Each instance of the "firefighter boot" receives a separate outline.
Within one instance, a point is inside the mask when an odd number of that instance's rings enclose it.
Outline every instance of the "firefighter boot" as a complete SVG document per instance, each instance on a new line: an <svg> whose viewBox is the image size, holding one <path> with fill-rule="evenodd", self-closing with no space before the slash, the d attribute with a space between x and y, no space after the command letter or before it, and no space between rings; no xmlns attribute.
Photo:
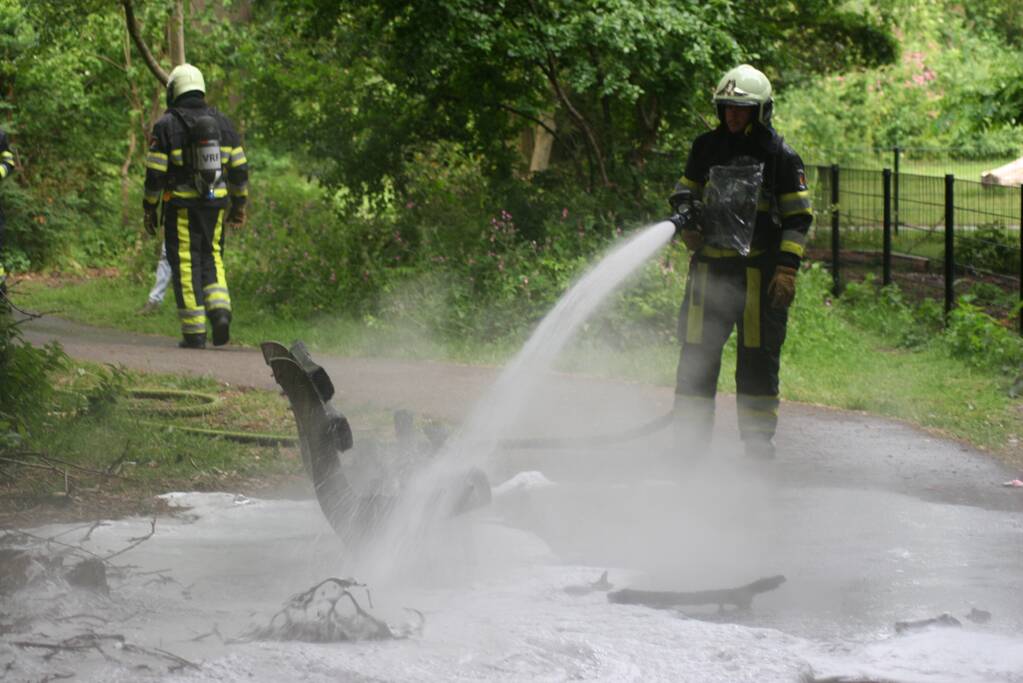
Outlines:
<svg viewBox="0 0 1023 683"><path fill-rule="evenodd" d="M224 309L215 309L208 313L212 329L212 337L214 346L222 346L228 343L230 337L229 330L231 319L231 311Z"/></svg>
<svg viewBox="0 0 1023 683"><path fill-rule="evenodd" d="M183 334L183 340L179 342L178 346L181 348L190 349L204 349L206 345L206 334Z"/></svg>

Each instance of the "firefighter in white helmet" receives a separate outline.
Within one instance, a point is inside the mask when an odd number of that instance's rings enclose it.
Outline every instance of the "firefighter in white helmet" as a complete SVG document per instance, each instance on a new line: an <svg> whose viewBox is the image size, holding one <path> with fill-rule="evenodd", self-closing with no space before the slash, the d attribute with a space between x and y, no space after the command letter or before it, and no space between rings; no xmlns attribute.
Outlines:
<svg viewBox="0 0 1023 683"><path fill-rule="evenodd" d="M208 317L214 346L228 343L231 318L231 301L227 285L223 259L225 225L239 227L244 223L248 186L248 165L240 137L227 117L205 102L205 80L200 70L189 64L181 64L170 73L167 88L167 110L155 125L147 158L144 203L144 228L155 235L161 216L159 205L163 202L162 216L167 257L173 276L173 285L182 331L182 347L200 349L206 345Z"/></svg>
<svg viewBox="0 0 1023 683"><path fill-rule="evenodd" d="M706 449L711 435L722 350L733 329L738 329L736 380L739 431L748 456L773 458L778 409L780 355L786 332L788 308L795 296L795 282L813 215L802 160L771 126L773 102L771 85L765 74L745 63L725 73L712 96L720 125L694 140L682 176L670 200L677 232L692 253L679 324L681 351L677 372L675 418L676 434L688 448Z"/></svg>

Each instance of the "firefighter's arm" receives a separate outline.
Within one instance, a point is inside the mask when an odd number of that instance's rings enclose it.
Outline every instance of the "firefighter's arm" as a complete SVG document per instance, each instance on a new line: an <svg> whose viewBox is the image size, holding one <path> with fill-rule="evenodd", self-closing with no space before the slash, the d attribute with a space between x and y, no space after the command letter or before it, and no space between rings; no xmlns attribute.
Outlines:
<svg viewBox="0 0 1023 683"><path fill-rule="evenodd" d="M802 161L796 153L786 147L780 160L777 191L779 212L782 220L782 237L776 267L768 288L768 293L772 305L778 308L787 308L793 301L795 294L795 282L808 234L813 218L811 202Z"/></svg>
<svg viewBox="0 0 1023 683"><path fill-rule="evenodd" d="M699 179L704 177L700 169L700 160L702 156L698 148L699 141L695 141L690 151L683 174L677 183L669 200L673 213L669 220L675 224L677 237L680 237L690 251L694 252L702 246L703 240L698 224L700 201L702 197L704 183Z"/></svg>
<svg viewBox="0 0 1023 683"><path fill-rule="evenodd" d="M170 146L169 133L165 119L161 119L154 127L145 163L146 173L144 189L144 208L155 211L165 187L170 161Z"/></svg>
<svg viewBox="0 0 1023 683"><path fill-rule="evenodd" d="M14 156L10 149L8 137L5 132L0 131L0 180L4 179L14 171Z"/></svg>
<svg viewBox="0 0 1023 683"><path fill-rule="evenodd" d="M803 256L807 238L813 219L812 205L802 161L796 153L786 146L779 162L779 175L777 187L778 207L782 223L782 234L779 257L779 264L798 269Z"/></svg>
<svg viewBox="0 0 1023 683"><path fill-rule="evenodd" d="M158 227L158 207L160 199L166 185L170 155L169 133L164 121L160 120L155 124L145 163L146 173L143 200L143 226L148 235L156 235Z"/></svg>
<svg viewBox="0 0 1023 683"><path fill-rule="evenodd" d="M248 195L248 164L242 140L228 120L223 116L223 131L224 139L222 152L227 173L227 183L231 206L226 219L227 224L238 226L244 224L246 217L246 207Z"/></svg>

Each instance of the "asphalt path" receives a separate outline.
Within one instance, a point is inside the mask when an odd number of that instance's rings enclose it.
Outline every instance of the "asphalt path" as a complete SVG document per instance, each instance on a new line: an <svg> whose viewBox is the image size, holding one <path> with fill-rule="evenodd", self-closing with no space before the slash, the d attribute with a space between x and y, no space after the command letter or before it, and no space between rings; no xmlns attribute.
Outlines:
<svg viewBox="0 0 1023 683"><path fill-rule="evenodd" d="M509 452L492 475L495 483L523 472L537 472L554 484L505 498L499 511L538 534L564 559L589 566L645 567L652 587L671 587L666 575L685 577L684 586L740 584L758 576L785 573L792 590L763 598L756 619L793 633L820 634L858 625L852 632L863 633L898 620L967 613L972 606L995 612L998 632L1023 633L1023 490L1001 485L1021 475L973 448L896 421L865 414L783 402L780 413L777 460L764 464L744 458L735 433L735 399L724 395L718 401L714 454L683 453L662 433L623 447ZM335 406L369 405L411 411L457 424L486 393L501 369L450 363L376 358L355 358L313 353L336 385ZM122 365L133 370L206 376L237 386L277 388L259 350L237 346L199 351L177 349L175 339L96 328L49 316L24 323L25 337L35 345L57 340L72 358ZM525 406L512 436L609 435L664 414L673 402L670 388L553 373ZM662 486L666 472L683 473L672 489Z"/></svg>
<svg viewBox="0 0 1023 683"><path fill-rule="evenodd" d="M1023 511L1023 493L1000 485L1021 475L967 444L945 439L901 422L867 414L783 401L779 417L777 469L786 476L850 487L876 487L929 500L1017 512ZM498 376L500 368L434 361L340 356L314 353L313 358L327 370L337 390L333 403L343 411L346 405L368 405L391 410L401 409L458 424ZM175 339L95 327L50 316L22 323L26 339L37 346L56 340L73 359L115 364L134 370L210 377L235 386L274 390L278 388L258 349L232 345L200 351L179 349ZM670 409L673 394L670 388L557 373L543 386L543 394L532 399L516 436L542 437L569 434L615 433L663 414ZM721 396L718 400L715 441L723 452L741 449L735 433L735 397ZM556 425L544 418L557 412Z"/></svg>

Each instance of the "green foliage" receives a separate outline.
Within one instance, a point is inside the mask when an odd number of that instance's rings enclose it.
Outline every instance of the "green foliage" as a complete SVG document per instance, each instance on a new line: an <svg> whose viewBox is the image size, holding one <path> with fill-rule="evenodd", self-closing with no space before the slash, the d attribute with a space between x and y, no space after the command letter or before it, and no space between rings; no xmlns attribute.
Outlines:
<svg viewBox="0 0 1023 683"><path fill-rule="evenodd" d="M0 312L0 450L14 446L30 436L41 424L52 399L53 391L49 380L51 373L62 368L67 359L58 344L51 344L39 349L33 347L24 340L17 325L7 310Z"/></svg>
<svg viewBox="0 0 1023 683"><path fill-rule="evenodd" d="M813 78L800 87L781 94L778 109L780 126L806 158L830 163L853 162L869 148L899 146L918 149L953 148L960 158L978 158L1015 155L1023 144L1023 134L1015 124L1023 103L1023 92L1018 85L1023 75L1019 56L991 31L982 31L956 11L958 3L928 3L918 0L901 3L895 20L904 37L901 58L894 64Z"/></svg>
<svg viewBox="0 0 1023 683"><path fill-rule="evenodd" d="M875 333L903 348L935 346L971 367L1011 377L1023 370L1023 341L1016 332L1007 328L978 305L975 295L961 295L946 320L941 303L934 300L926 300L915 306L907 302L897 286L877 287L873 278L869 277L862 283L849 283L840 300L843 312L857 326Z"/></svg>
<svg viewBox="0 0 1023 683"><path fill-rule="evenodd" d="M263 62L251 86L253 114L273 130L274 138L305 149L312 165L329 185L383 192L390 182L400 190L407 179L400 173L411 152L442 141L455 143L484 159L487 177L505 179L523 170L526 160L511 142L544 120L555 137L553 165L562 167L557 176L586 193L617 187L620 202L631 201L651 151L658 145L680 145L703 126L700 117L710 116L709 93L720 74L742 60L756 60L771 73L809 73L891 60L895 44L883 21L872 13L851 13L833 0L808 1L798 5L721 0L685 4L668 0L544 0L528 3L489 3L478 0L445 0L441 2L339 2L323 0L277 0L263 4L257 15L252 59L263 43L277 46L272 59Z"/></svg>
<svg viewBox="0 0 1023 683"><path fill-rule="evenodd" d="M947 349L953 356L962 360L974 367L1017 374L1023 369L1023 341L1016 332L1008 329L1001 325L980 307L974 304L972 295L960 297L955 308L950 312L948 326L942 339Z"/></svg>
<svg viewBox="0 0 1023 683"><path fill-rule="evenodd" d="M615 213L602 211L599 203L582 204L526 184L509 181L498 186L481 181L480 156L465 153L457 146L434 146L413 156L408 163L406 192L402 198L369 214L341 198L336 211L329 206L323 189L286 171L286 164L268 169L267 192L253 195L253 221L245 232L231 238L231 280L237 296L254 297L288 318L320 313L378 320L399 321L449 339L472 333L490 340L515 333L544 312L590 258L621 232ZM523 228L514 212L521 208L527 226Z"/></svg>
<svg viewBox="0 0 1023 683"><path fill-rule="evenodd" d="M955 246L955 257L958 262L978 269L1001 274L1018 274L1020 266L1020 247L1017 236L1011 236L1000 226L982 226L973 231L957 234Z"/></svg>

